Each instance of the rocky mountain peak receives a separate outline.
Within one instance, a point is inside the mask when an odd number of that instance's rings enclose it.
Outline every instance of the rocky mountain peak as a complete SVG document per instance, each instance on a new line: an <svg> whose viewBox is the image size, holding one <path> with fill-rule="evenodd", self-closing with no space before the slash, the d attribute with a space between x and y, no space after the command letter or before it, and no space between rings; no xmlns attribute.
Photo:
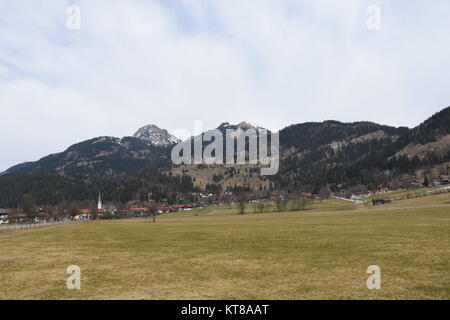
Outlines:
<svg viewBox="0 0 450 320"><path fill-rule="evenodd" d="M155 146L168 146L173 145L180 142L180 140L174 136L170 134L167 130L160 128L153 124L149 124L139 129L133 136L134 137L145 141L150 143Z"/></svg>

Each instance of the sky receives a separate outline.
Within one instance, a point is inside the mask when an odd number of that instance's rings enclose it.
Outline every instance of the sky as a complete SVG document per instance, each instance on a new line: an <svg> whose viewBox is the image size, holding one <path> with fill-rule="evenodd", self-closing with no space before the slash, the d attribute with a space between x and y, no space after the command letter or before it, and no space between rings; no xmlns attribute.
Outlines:
<svg viewBox="0 0 450 320"><path fill-rule="evenodd" d="M76 1L32 0L14 1L0 0L0 172L18 163L37 160L46 155L64 150L74 143L99 136L129 136L146 124L154 124L169 131L193 130L195 121L200 121L205 129L211 129L224 122L236 123L246 121L275 131L292 124L312 121L337 120L345 122L370 121L389 125L414 127L438 111L450 105L450 2L446 0L212 0L80 0ZM80 12L71 9L74 5Z"/></svg>

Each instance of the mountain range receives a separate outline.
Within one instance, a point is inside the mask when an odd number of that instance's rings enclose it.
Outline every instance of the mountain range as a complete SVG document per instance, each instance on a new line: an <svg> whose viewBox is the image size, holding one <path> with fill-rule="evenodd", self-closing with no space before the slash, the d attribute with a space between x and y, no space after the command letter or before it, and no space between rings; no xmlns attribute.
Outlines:
<svg viewBox="0 0 450 320"><path fill-rule="evenodd" d="M171 148L180 141L165 130L161 129L154 125L149 125L141 128L132 136L121 138L103 136L95 138L72 145L65 151L47 156L35 162L29 162L17 165L7 170L5 174L22 174L41 173L56 174L66 177L80 177L87 180L91 180L97 178L113 178L121 175L133 173L155 165L162 165L169 161Z"/></svg>
<svg viewBox="0 0 450 320"><path fill-rule="evenodd" d="M180 140L153 124L141 128L132 136L122 138L110 137L98 137L72 145L65 151L47 156L37 161L17 165L0 174L0 207L15 207L24 194L32 194L37 202L45 204L55 204L62 201L82 200L103 189L106 197L124 202L142 198L149 192L168 198L167 194L209 189L213 191L226 190L277 190L317 192L325 187L335 190L348 189L358 186L373 189L382 184L400 184L417 177L447 172L450 159L450 106L412 129L404 127L397 128L370 122L346 123L331 121L295 124L280 130L280 171L276 176L261 177L252 166L235 167L202 165L174 167L170 158L171 150ZM224 122L218 126L217 130L258 128L244 121L236 125Z"/></svg>

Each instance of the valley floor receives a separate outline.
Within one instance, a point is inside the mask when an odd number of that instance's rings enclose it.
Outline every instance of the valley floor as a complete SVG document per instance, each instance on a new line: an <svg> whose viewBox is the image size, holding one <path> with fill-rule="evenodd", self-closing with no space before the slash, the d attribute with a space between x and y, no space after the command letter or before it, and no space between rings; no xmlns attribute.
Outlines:
<svg viewBox="0 0 450 320"><path fill-rule="evenodd" d="M384 206L355 205L334 200L316 204L312 211L235 215L231 210L220 212L209 211L194 216L192 212L182 216L170 215L158 217L156 224L139 219L112 221L99 221L50 227L38 230L0 233L0 299L450 299L450 193L395 202ZM66 267L77 264L81 269L81 290L67 290L66 285ZM369 276L366 272L369 265L378 265L381 269L381 290L368 290L366 283Z"/></svg>

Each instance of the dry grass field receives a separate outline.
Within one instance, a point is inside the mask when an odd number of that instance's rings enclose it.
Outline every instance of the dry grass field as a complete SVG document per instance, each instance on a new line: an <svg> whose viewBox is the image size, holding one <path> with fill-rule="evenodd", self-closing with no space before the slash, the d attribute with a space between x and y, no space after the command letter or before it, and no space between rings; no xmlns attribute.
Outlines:
<svg viewBox="0 0 450 320"><path fill-rule="evenodd" d="M27 231L6 232L0 233L0 299L450 299L450 193L407 200L383 206L354 205L334 200L314 204L312 211L237 215L235 208L215 208L197 212L159 216L156 224L139 219L91 222L50 227L46 229ZM66 267L77 264L81 269L81 290L67 290L66 285ZM366 270L369 265L378 265L381 269L382 284L380 290L368 290L366 284L368 276Z"/></svg>

